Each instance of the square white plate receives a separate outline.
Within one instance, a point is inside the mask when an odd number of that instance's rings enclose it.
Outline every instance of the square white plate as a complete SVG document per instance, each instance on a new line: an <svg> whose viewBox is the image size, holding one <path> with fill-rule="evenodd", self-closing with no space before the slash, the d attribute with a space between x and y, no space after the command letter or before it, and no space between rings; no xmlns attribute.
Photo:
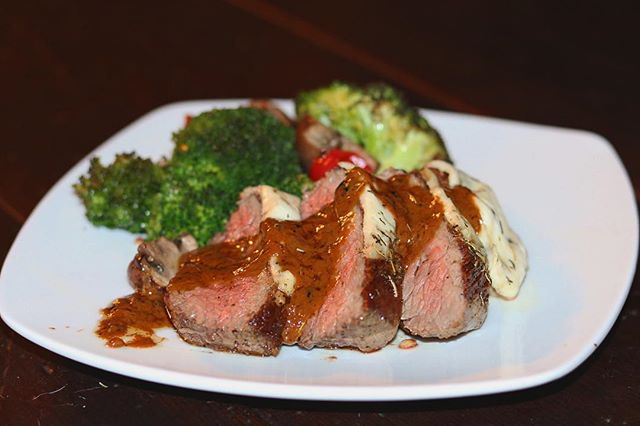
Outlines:
<svg viewBox="0 0 640 426"><path fill-rule="evenodd" d="M135 236L126 232L94 227L85 219L83 208L70 187L88 168L89 155L71 170L45 196L21 230L6 259L0 277L0 314L5 322L24 337L52 351L91 366L137 378L190 388L243 395L316 400L406 400L477 395L520 389L548 382L570 372L589 356L611 328L629 291L638 249L638 218L632 188L620 160L606 140L592 133L446 112L424 111L428 118L441 132L458 167L493 186L511 224L527 244L531 265L520 296L513 302L491 299L488 319L482 328L452 341L421 341L415 349L400 350L397 342L373 354L345 350L304 350L286 346L278 357L262 358L215 352L184 343L171 329L160 332L167 340L151 349L109 349L93 333L101 309L116 298L132 292L126 280L126 267L136 251ZM110 163L115 153L132 150L155 159L171 153L171 133L182 126L185 114L195 114L213 107L231 107L244 103L239 100L178 102L155 110L131 124L90 154ZM291 114L292 103L282 100L279 104Z"/></svg>

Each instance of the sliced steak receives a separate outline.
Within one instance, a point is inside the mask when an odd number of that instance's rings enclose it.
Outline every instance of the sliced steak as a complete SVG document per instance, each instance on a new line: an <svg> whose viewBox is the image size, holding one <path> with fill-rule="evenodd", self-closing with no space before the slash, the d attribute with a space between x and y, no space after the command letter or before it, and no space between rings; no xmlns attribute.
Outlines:
<svg viewBox="0 0 640 426"><path fill-rule="evenodd" d="M261 356L277 355L282 339L281 335L282 323L280 316L281 307L276 303L274 295L277 289L273 280L267 270L257 276L243 277L228 281L219 281L214 278L211 283L187 289L176 289L184 278L179 274L169 287L165 301L170 318L180 336L187 342L221 351L228 351ZM185 270L189 272L188 264Z"/></svg>
<svg viewBox="0 0 640 426"><path fill-rule="evenodd" d="M387 182L372 176L360 168L334 171L305 196L301 207L303 219L294 221L263 216L265 196L251 204L250 198L259 196L259 192L247 192L237 214L246 206L249 217L262 219L255 233L242 226L238 238L228 237L222 242L203 247L182 257L180 269L167 288L165 301L173 323L186 341L216 349L258 355L276 355L281 344L297 344L303 347L352 347L365 352L380 349L394 337L400 324L407 332L424 337L448 338L480 326L486 317L488 286L484 254L477 247L473 229L452 203L445 204L444 190L436 191L426 184L423 173L390 173ZM463 233L460 225L464 223L469 234Z"/></svg>
<svg viewBox="0 0 640 426"><path fill-rule="evenodd" d="M286 299L279 287L280 282L286 287L290 277L278 269L272 257L280 246L269 237L271 227L278 228L279 221L268 219L263 223L255 236L242 238L238 240L205 246L182 257L180 269L167 288L165 301L171 320L181 337L187 342L219 350L266 356L277 354L282 341L282 307Z"/></svg>
<svg viewBox="0 0 640 426"><path fill-rule="evenodd" d="M445 213L446 207L418 173L408 175L396 174L388 180L396 199L395 206L397 215L401 217L398 233L398 252L402 259L405 268L402 289L403 294L402 327L410 333L422 337L448 338L481 326L487 314L489 281L487 277L485 259L475 246L476 241L469 241L463 237L459 227L447 220L456 212ZM459 215L459 220L466 220Z"/></svg>
<svg viewBox="0 0 640 426"><path fill-rule="evenodd" d="M330 171L321 179L316 182L311 190L304 193L300 207L300 215L303 220L315 214L328 204L334 201L335 191L345 178L347 169L343 167L339 166Z"/></svg>
<svg viewBox="0 0 640 426"><path fill-rule="evenodd" d="M204 247L183 257L180 269L169 285L165 300L173 323L182 337L189 342L217 349L259 355L275 355L280 343L330 347L347 346L369 351L379 349L391 340L397 331L401 310L400 276L395 273L401 269L395 266L392 247L395 221L370 188L372 177L360 169L354 169L337 192L336 201L326 206L319 213L301 221L280 221L270 218L262 222L256 235Z"/></svg>
<svg viewBox="0 0 640 426"><path fill-rule="evenodd" d="M362 209L358 207L353 212L353 221L346 233L340 237L343 241L338 248L339 252L334 285L318 312L308 321L298 342L300 346L307 348L317 347L352 347L364 352L379 350L394 338L398 328L401 310L401 296L399 292L401 277L395 272L400 270L392 265L393 259L370 259L363 256L365 240Z"/></svg>
<svg viewBox="0 0 640 426"><path fill-rule="evenodd" d="M422 337L449 338L480 327L487 316L489 282L487 278L485 265L467 242L445 221L441 221L431 241L421 248L414 248L421 253L407 267L402 285L404 294L402 314L402 327L410 333Z"/></svg>
<svg viewBox="0 0 640 426"><path fill-rule="evenodd" d="M493 290L500 296L510 300L516 297L527 273L528 266L527 251L519 237L511 228L493 190L486 184L453 167L450 163L442 161L430 161L422 171L430 186L447 205L452 207L446 211L458 211L468 222L475 232L470 232L469 227L457 220L455 215L447 215L450 223L457 223L463 234L472 234L467 240L472 241L475 236L478 241L474 243L481 246L486 255L486 262L489 267L489 276Z"/></svg>
<svg viewBox="0 0 640 426"><path fill-rule="evenodd" d="M234 241L244 237L248 237L258 233L260 223L269 217L279 220L300 220L300 199L293 195L278 190L266 185L245 188L240 195L237 209L231 214L224 231L214 236L209 243L213 244L228 241Z"/></svg>
<svg viewBox="0 0 640 426"><path fill-rule="evenodd" d="M173 240L163 237L150 241L146 241L140 244L136 255L129 265L128 270L128 277L131 284L137 290L143 292L149 292L155 287L166 287L170 280L176 273L178 269L180 256L197 248L197 242L190 234L185 234Z"/></svg>

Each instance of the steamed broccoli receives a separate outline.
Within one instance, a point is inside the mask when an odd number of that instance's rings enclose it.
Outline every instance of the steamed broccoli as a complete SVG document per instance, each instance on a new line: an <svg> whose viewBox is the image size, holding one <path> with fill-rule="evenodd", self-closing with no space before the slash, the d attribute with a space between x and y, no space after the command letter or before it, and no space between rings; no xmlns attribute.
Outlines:
<svg viewBox="0 0 640 426"><path fill-rule="evenodd" d="M309 115L328 127L332 127L355 142L361 144L380 164L380 170L391 167L407 170L418 168L428 161L434 159L449 159L448 154L440 136L419 113L416 109L407 104L400 93L391 87L383 84L370 85L363 88L340 82L336 82L328 86L300 94L295 102L298 118Z"/></svg>
<svg viewBox="0 0 640 426"><path fill-rule="evenodd" d="M145 232L151 212L151 205L155 196L160 189L163 178L163 169L149 160L140 158L133 153L124 153L117 155L113 163L105 168L97 158L91 159L89 171L73 187L76 193L80 197L86 208L86 216L92 223L112 228L120 228L135 232Z"/></svg>
<svg viewBox="0 0 640 426"><path fill-rule="evenodd" d="M97 159L92 159L90 171L74 187L87 209L87 216L94 224L127 229L134 232L146 232L149 239L164 236L171 238L185 232L191 233L201 245L206 243L214 233L222 230L230 213L235 209L239 193L247 186L266 184L298 195L307 181L294 148L294 130L284 125L267 112L250 108L211 110L193 118L189 125L173 135L175 145L172 157L163 167L130 154L119 154L114 163L104 168Z"/></svg>

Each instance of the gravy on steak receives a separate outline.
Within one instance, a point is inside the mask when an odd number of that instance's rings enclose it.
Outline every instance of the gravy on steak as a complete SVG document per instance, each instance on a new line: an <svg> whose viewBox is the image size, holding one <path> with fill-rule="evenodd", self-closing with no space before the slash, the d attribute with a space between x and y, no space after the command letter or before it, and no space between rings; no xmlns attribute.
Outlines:
<svg viewBox="0 0 640 426"><path fill-rule="evenodd" d="M326 205L317 213L301 221L282 221L267 219L261 222L258 234L237 240L208 245L182 255L177 275L170 283L167 291L187 291L216 282L229 282L240 277L256 277L269 267L269 263L275 255L281 269L289 272L296 278L292 293L280 295L283 323L277 325L283 344L296 344L308 320L318 312L336 282L336 272L333 268L337 263L338 249L349 226L353 226L350 218L363 190L373 191L385 207L391 211L396 221L396 239L389 241L402 263L398 265L402 272L413 259L415 252L411 247L424 245L433 238L438 223L443 220L443 207L425 185L416 185L414 179L420 179L414 174L399 174L386 181L373 176L361 169L355 168L348 171L345 179L336 191L334 201ZM150 347L160 341L154 333L154 329L171 326L165 307L163 289L152 289L115 300L111 306L102 310L103 317L96 332L110 347ZM447 189L447 193L477 233L481 224L473 193L460 185L452 189ZM394 292L397 296L396 284L390 282Z"/></svg>

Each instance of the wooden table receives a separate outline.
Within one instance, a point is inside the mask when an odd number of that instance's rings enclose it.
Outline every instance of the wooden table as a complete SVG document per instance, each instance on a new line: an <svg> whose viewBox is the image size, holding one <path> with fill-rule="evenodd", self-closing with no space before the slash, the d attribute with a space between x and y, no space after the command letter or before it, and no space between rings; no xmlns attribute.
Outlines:
<svg viewBox="0 0 640 426"><path fill-rule="evenodd" d="M624 162L639 195L640 171L638 136L638 56L637 20L631 8L543 5L533 1L496 3L440 2L432 4L320 2L238 0L229 2L184 1L171 7L160 7L157 2L4 2L0 7L0 104L2 120L2 148L0 156L0 259L4 256L26 217L52 184L90 150L140 115L162 104L183 99L239 97L290 97L302 89L322 85L336 78L360 83L383 79L404 89L413 102L422 106L592 130L610 139ZM0 424L248 423L255 424L584 424L640 424L640 342L640 288L637 276L625 307L607 339L583 365L564 378L533 389L484 397L398 403L319 403L235 397L152 384L112 374L62 358L27 341L0 322Z"/></svg>

